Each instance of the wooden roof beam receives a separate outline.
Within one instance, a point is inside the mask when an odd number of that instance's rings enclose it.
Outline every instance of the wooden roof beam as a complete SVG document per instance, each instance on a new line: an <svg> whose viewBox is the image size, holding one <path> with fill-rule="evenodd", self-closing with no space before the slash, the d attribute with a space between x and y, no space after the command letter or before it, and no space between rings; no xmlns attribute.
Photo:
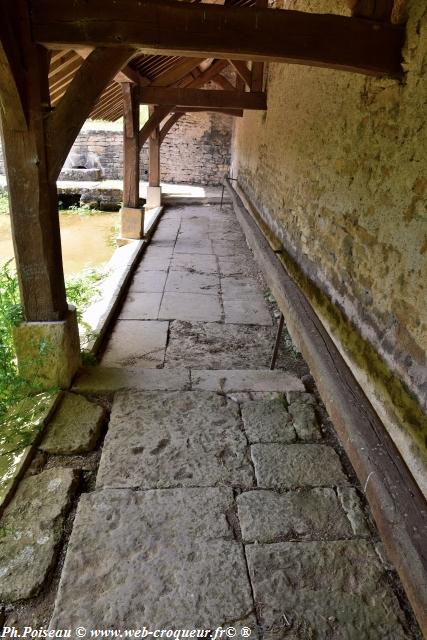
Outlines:
<svg viewBox="0 0 427 640"><path fill-rule="evenodd" d="M202 113L204 112L219 113L236 117L243 117L244 113L244 109L234 109L218 108L210 107L212 108L194 107L175 107L172 109L172 113Z"/></svg>
<svg viewBox="0 0 427 640"><path fill-rule="evenodd" d="M401 72L401 51L404 39L404 29L400 26L353 17L264 8L225 7L221 5L149 0L88 0L74 4L66 0L31 0L33 36L37 42L56 49L67 44L72 48L79 46L129 46L148 54L160 54L169 56L210 57L240 60L287 62L347 70L378 76L385 75L399 76Z"/></svg>
<svg viewBox="0 0 427 640"><path fill-rule="evenodd" d="M267 108L265 93L252 93L241 91L203 90L203 89L179 88L168 88L148 87L140 90L140 99L142 104L148 104L164 106L192 107L236 109L263 110Z"/></svg>
<svg viewBox="0 0 427 640"><path fill-rule="evenodd" d="M125 82L128 83L130 82L142 86L147 86L150 84L150 80L131 67L128 63L118 72L114 78L115 81L119 83ZM80 47L75 49L75 51L78 55L84 59L88 57L93 50L93 48L89 47Z"/></svg>

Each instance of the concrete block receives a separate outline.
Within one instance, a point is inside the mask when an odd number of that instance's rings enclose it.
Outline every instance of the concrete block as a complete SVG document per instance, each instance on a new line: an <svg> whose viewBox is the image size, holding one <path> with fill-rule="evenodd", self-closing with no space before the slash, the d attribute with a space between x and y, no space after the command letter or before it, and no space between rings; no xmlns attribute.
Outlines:
<svg viewBox="0 0 427 640"><path fill-rule="evenodd" d="M162 192L161 187L154 187L148 186L147 188L146 203L145 208L148 209L161 206L161 200Z"/></svg>
<svg viewBox="0 0 427 640"><path fill-rule="evenodd" d="M52 322L24 322L13 329L13 337L16 350L20 375L25 379L36 385L42 390L46 390L56 387L65 388L69 387L75 374L81 365L80 344L75 306L69 305L69 310L65 320Z"/></svg>
<svg viewBox="0 0 427 640"><path fill-rule="evenodd" d="M129 239L140 239L144 237L144 209L125 207L121 208L121 237Z"/></svg>

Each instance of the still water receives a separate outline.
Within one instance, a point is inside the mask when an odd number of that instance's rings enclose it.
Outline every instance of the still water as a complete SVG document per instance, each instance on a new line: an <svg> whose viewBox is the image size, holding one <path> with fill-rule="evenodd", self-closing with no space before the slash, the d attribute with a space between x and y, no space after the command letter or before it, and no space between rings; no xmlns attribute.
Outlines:
<svg viewBox="0 0 427 640"><path fill-rule="evenodd" d="M81 216L77 214L64 214L60 213L61 234L64 268L66 275L77 273L87 267L97 267L107 262L111 257L115 249L114 239L119 221L119 213L98 213L91 215ZM13 257L13 249L10 224L10 219L8 215L0 215L0 265Z"/></svg>

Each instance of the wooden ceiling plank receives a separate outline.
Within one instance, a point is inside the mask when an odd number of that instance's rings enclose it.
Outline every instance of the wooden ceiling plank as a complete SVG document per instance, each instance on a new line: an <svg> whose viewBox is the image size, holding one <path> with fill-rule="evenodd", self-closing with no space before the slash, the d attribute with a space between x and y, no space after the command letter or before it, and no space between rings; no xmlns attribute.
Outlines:
<svg viewBox="0 0 427 640"><path fill-rule="evenodd" d="M178 65L155 78L151 83L151 86L162 87L166 87L172 85L190 73L199 66L200 63L203 62L203 58L191 58L187 60L184 60Z"/></svg>

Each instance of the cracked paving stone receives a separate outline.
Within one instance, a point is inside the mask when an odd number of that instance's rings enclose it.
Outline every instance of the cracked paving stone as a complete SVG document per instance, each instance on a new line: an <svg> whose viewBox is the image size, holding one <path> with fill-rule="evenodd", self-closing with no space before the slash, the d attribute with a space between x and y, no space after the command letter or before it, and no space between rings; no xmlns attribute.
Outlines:
<svg viewBox="0 0 427 640"><path fill-rule="evenodd" d="M270 363L275 331L272 326L248 326L227 325L216 323L203 323L195 322L175 321L171 323L165 363L167 367L177 367L186 366L201 369L268 368Z"/></svg>
<svg viewBox="0 0 427 640"><path fill-rule="evenodd" d="M254 482L252 466L250 462L246 438L242 432L238 408L235 403L215 393L203 392L175 392L141 393L121 392L115 397L97 480L97 487L121 487L166 488L184 486L203 486L228 485L236 487L252 487Z"/></svg>
<svg viewBox="0 0 427 640"><path fill-rule="evenodd" d="M243 423L250 443L271 443L275 442L290 443L296 441L296 434L290 416L285 407L283 399L279 398L267 399L260 401L245 402L241 408Z"/></svg>
<svg viewBox="0 0 427 640"><path fill-rule="evenodd" d="M318 425L315 410L316 400L310 393L292 393L290 394L292 402L289 405L288 410L292 417L295 430L300 440L305 441L313 441L320 440L322 435Z"/></svg>
<svg viewBox="0 0 427 640"><path fill-rule="evenodd" d="M58 545L62 535L62 529L65 515L69 507L77 485L77 475L74 470L61 468L48 470L23 480L20 484L14 497L6 509L0 522L0 600L10 602L30 598L39 592L55 560Z"/></svg>
<svg viewBox="0 0 427 640"><path fill-rule="evenodd" d="M140 492L128 491L103 491L83 496L79 505L68 549L50 628L75 628L81 626L88 628L140 628L142 620L146 628L211 628L232 626L239 628L244 625L255 628L254 608L242 545L231 539L224 516L232 501L231 490L208 488Z"/></svg>
<svg viewBox="0 0 427 640"><path fill-rule="evenodd" d="M353 530L344 510L333 489L324 488L299 491L291 491L281 494L265 490L245 492L239 495L237 499L239 520L244 542L258 542L265 543L278 541L285 538L297 538L305 540L332 539L353 537Z"/></svg>
<svg viewBox="0 0 427 640"><path fill-rule="evenodd" d="M300 487L333 486L349 483L343 472L339 458L334 449L326 445L310 444L253 444L251 448L251 453L254 464L258 486L262 488L283 489L290 489Z"/></svg>
<svg viewBox="0 0 427 640"><path fill-rule="evenodd" d="M49 454L62 455L73 455L91 451L95 448L100 436L102 426L105 420L106 412L101 406L89 401L82 396L66 392L57 411L48 425L47 432L39 448Z"/></svg>
<svg viewBox="0 0 427 640"><path fill-rule="evenodd" d="M269 638L287 638L286 631L301 639L309 638L337 640L402 640L407 637L403 627L404 617L397 600L388 584L384 569L372 545L364 540L325 542L288 542L265 545L247 545L246 550L250 575L261 624Z"/></svg>
<svg viewBox="0 0 427 640"><path fill-rule="evenodd" d="M118 320L115 326L102 359L102 365L109 367L130 367L155 368L163 365L168 333L168 323L160 321L126 320ZM140 294L142 302L148 294ZM152 294L161 296L162 294Z"/></svg>

